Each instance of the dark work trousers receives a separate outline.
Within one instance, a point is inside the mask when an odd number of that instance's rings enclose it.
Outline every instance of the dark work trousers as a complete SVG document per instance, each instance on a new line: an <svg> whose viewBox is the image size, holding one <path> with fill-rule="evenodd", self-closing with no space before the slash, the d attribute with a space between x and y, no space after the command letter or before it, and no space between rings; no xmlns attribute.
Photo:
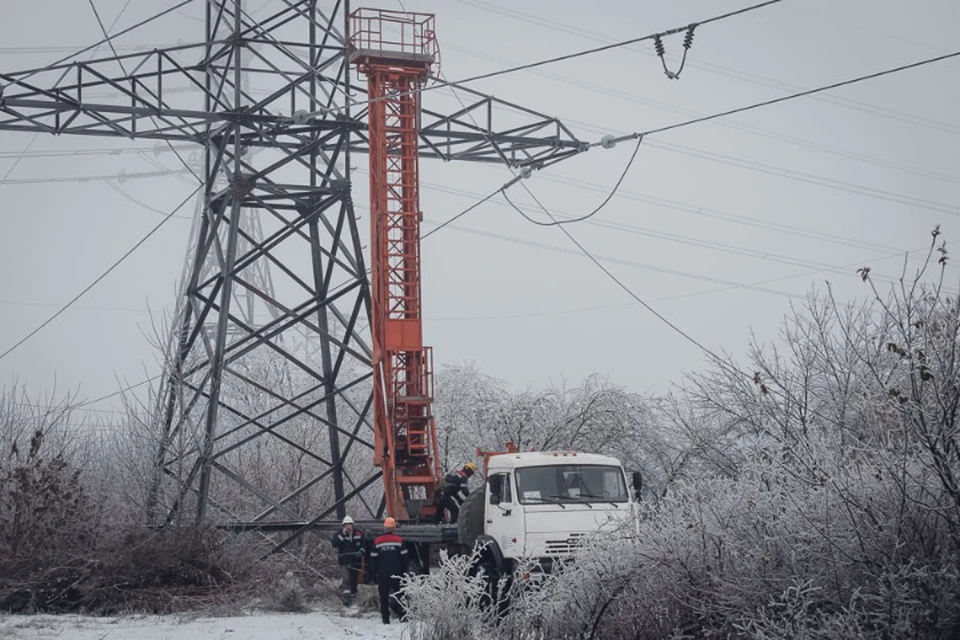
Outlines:
<svg viewBox="0 0 960 640"><path fill-rule="evenodd" d="M352 567L349 565L340 565L341 579L341 595L344 605L348 606L354 603L357 593L360 567Z"/></svg>
<svg viewBox="0 0 960 640"><path fill-rule="evenodd" d="M400 591L400 576L392 576L378 578L378 586L381 616L384 624L389 624L391 610L396 618L402 618L404 614L403 608L396 598L392 597Z"/></svg>
<svg viewBox="0 0 960 640"><path fill-rule="evenodd" d="M459 491L451 492L444 492L444 493L439 505L438 505L442 516L444 510L449 511L449 521L452 523L456 523L458 519L460 508L462 502Z"/></svg>

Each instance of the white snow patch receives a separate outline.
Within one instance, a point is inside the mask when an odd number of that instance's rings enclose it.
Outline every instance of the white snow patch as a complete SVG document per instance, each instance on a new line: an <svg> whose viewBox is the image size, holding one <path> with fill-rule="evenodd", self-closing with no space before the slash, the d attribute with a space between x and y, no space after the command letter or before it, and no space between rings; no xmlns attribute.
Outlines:
<svg viewBox="0 0 960 640"><path fill-rule="evenodd" d="M245 616L212 618L189 615L100 617L70 615L0 615L0 638L7 640L165 640L311 640L400 639L407 625L396 621L383 626L378 613L343 615L326 612L312 612L304 614L253 613Z"/></svg>

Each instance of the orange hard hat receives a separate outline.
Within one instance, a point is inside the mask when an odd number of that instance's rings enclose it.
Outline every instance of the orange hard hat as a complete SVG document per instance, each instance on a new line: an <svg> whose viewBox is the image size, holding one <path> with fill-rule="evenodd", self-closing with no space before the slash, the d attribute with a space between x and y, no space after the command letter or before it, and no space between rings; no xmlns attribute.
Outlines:
<svg viewBox="0 0 960 640"><path fill-rule="evenodd" d="M396 519L392 517L387 517L384 522L384 527L388 529L395 528L397 524Z"/></svg>

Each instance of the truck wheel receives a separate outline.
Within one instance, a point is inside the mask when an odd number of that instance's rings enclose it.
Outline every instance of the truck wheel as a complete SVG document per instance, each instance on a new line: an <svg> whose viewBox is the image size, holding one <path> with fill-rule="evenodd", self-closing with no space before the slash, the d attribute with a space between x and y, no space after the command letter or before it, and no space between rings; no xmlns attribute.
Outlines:
<svg viewBox="0 0 960 640"><path fill-rule="evenodd" d="M485 592L481 602L481 607L488 610L495 610L501 619L507 610L509 593L512 583L512 562L505 560L497 542L487 535L481 535L475 543L474 550L478 552L470 572L471 576L482 576L484 580Z"/></svg>
<svg viewBox="0 0 960 640"><path fill-rule="evenodd" d="M459 542L469 549L473 548L477 540L483 533L484 507L484 491L479 489L469 493L461 506L460 514L457 521Z"/></svg>

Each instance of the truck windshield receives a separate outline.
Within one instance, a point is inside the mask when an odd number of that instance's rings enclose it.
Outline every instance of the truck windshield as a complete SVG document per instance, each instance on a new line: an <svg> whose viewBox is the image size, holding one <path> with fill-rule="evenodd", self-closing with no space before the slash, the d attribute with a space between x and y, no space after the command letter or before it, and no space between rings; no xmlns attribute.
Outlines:
<svg viewBox="0 0 960 640"><path fill-rule="evenodd" d="M519 499L521 503L530 504L549 502L578 503L603 502L627 502L628 498L623 473L619 467L598 465L557 465L522 468L516 471Z"/></svg>

